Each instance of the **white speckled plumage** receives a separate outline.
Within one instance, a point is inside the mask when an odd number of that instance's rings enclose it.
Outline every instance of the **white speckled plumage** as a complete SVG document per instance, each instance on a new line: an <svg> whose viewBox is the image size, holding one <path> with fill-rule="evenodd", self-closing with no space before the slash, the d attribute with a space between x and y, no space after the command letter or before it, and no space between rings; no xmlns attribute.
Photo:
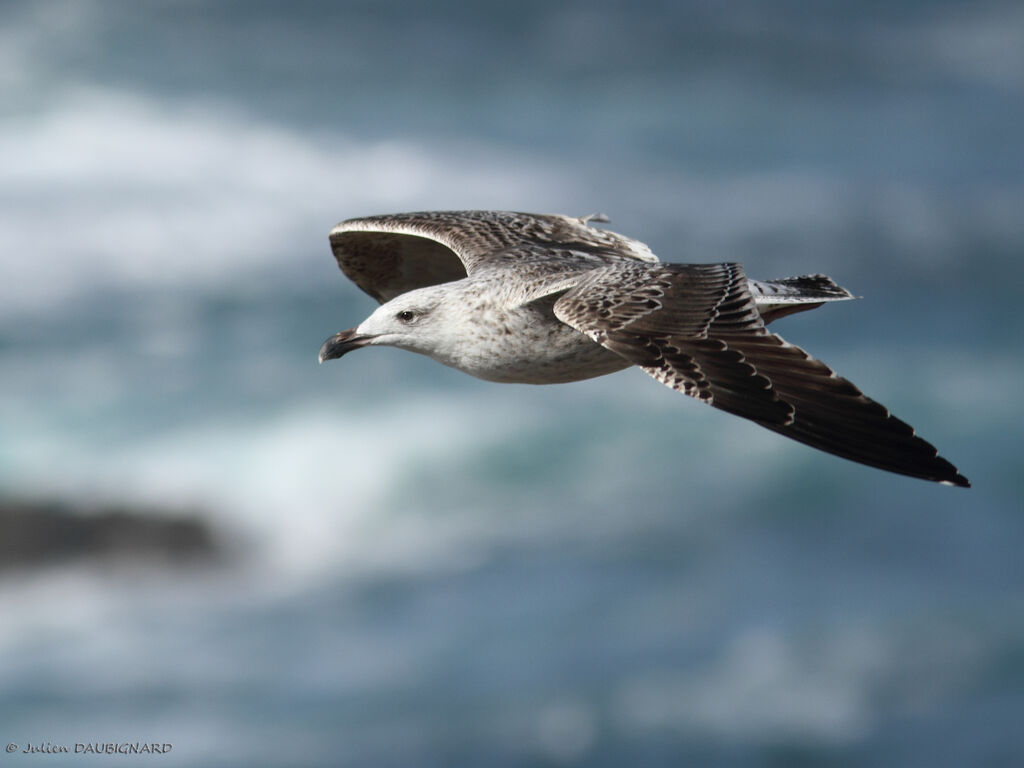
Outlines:
<svg viewBox="0 0 1024 768"><path fill-rule="evenodd" d="M362 346L387 345L418 352L477 377L498 382L563 383L602 375L635 365L667 386L816 448L874 467L948 484L968 486L967 480L909 427L826 366L766 329L766 324L788 314L853 297L824 274L760 282L748 279L739 264L664 264L643 243L588 224L600 219L493 211L458 211L397 214L347 220L330 232L331 247L343 272L382 305L357 327L330 337L321 349L321 362Z"/></svg>

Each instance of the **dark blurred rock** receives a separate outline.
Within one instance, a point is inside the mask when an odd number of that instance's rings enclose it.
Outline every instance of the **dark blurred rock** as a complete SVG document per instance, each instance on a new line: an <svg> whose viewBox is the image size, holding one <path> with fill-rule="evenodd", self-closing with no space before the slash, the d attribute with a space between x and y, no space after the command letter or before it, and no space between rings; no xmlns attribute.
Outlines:
<svg viewBox="0 0 1024 768"><path fill-rule="evenodd" d="M223 554L219 543L207 524L197 514L170 514L160 511L115 507L74 507L63 502L11 500L0 499L0 572L9 568L52 565L80 559L92 561L132 561L172 566L214 562Z"/></svg>

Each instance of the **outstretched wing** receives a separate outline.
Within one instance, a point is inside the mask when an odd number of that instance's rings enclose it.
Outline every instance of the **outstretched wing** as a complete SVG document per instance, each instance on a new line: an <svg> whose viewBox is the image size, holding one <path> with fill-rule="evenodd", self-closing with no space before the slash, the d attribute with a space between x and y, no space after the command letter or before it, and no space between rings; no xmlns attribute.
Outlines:
<svg viewBox="0 0 1024 768"><path fill-rule="evenodd" d="M365 292L382 303L412 289L457 280L486 269L503 269L513 264L519 273L531 270L540 275L589 270L620 261L657 262L657 258L641 243L612 232L589 227L587 218L494 211L441 211L376 216L347 220L336 226L329 235L332 249L342 271Z"/></svg>
<svg viewBox="0 0 1024 768"><path fill-rule="evenodd" d="M747 418L783 435L844 458L894 472L959 486L969 486L968 481L927 442L916 436L913 429L818 360L766 330L742 268L739 264L663 265L624 264L597 270L563 295L554 305L555 316L638 366L664 384L722 410Z"/></svg>

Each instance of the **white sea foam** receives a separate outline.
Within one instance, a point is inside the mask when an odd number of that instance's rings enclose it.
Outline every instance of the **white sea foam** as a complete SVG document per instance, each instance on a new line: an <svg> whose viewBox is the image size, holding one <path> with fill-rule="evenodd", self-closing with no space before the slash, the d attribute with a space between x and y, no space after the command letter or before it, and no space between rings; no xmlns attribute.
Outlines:
<svg viewBox="0 0 1024 768"><path fill-rule="evenodd" d="M487 511L471 516L439 514L433 517L405 513L396 494L422 472L442 483L474 481L460 478L468 459L498 442L513 441L537 419L510 409L496 409L493 397L416 396L353 413L328 402L309 401L258 420L214 420L97 446L97 435L27 421L9 438L18 449L9 451L4 461L8 485L25 496L55 496L84 503L135 503L145 507L197 508L212 511L212 525L229 533L247 532L255 560L277 578L321 573L326 569L353 573L454 566L472 554L472 542L490 534ZM490 429L480 432L478 425L486 421Z"/></svg>
<svg viewBox="0 0 1024 768"><path fill-rule="evenodd" d="M283 273L305 258L326 259L326 232L345 215L423 207L546 206L575 186L572 176L537 161L470 142L455 146L430 146L398 141L360 142L329 134L298 134L209 102L168 102L137 94L83 87L65 92L37 112L4 121L0 129L0 192L8 202L8 224L0 234L0 304L5 308L54 304L67 297L111 285L125 287L173 284L225 284L261 267L273 266Z"/></svg>

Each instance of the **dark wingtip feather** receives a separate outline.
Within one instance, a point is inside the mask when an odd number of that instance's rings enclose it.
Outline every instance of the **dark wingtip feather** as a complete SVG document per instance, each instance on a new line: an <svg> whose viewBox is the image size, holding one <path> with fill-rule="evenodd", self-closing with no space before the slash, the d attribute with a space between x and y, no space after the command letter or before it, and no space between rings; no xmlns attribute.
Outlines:
<svg viewBox="0 0 1024 768"><path fill-rule="evenodd" d="M953 487L969 488L972 487L969 480L954 469L954 475L953 479L946 479L938 480L939 483Z"/></svg>

